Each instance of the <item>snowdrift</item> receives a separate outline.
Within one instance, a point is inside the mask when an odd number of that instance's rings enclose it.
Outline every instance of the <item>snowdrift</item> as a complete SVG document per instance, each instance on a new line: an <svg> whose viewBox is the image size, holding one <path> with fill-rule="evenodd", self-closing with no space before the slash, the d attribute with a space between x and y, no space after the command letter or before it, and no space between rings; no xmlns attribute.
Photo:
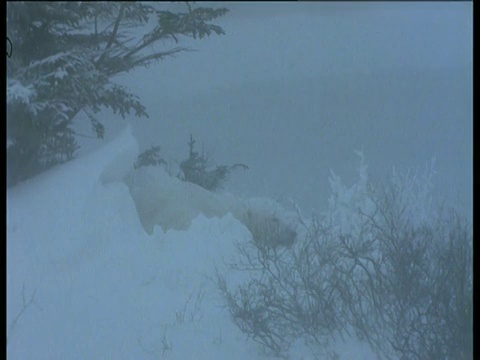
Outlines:
<svg viewBox="0 0 480 360"><path fill-rule="evenodd" d="M128 127L118 138L96 152L54 169L7 192L7 354L10 359L147 359L166 357L173 359L241 359L258 357L258 347L252 342L245 343L245 337L231 322L211 278L216 268L225 272L224 260L234 257L236 243L250 241L252 235L238 219L242 207L258 209L265 213L279 212L262 200L236 201L232 196L211 194L197 187L171 178L159 169L147 169L137 174L132 192L124 181L138 153L138 146ZM152 226L151 236L145 232L143 223ZM154 224L163 226L165 231L153 231ZM154 207L157 200L162 206Z"/></svg>

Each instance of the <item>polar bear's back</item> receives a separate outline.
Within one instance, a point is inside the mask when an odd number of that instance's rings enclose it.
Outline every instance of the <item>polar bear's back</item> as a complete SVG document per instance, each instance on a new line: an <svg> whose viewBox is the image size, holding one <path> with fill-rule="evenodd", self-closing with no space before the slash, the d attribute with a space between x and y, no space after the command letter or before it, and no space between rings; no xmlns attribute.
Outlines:
<svg viewBox="0 0 480 360"><path fill-rule="evenodd" d="M140 219L146 231L151 234L155 225L160 225L165 232L171 229L178 230L186 230L194 219L201 213L207 217L222 217L230 213L246 226L252 234L254 240L272 245L291 245L296 235L291 225L286 212L278 203L266 198L255 198L241 199L227 193L218 194L206 190L195 184L183 181L169 175L161 167L143 167L134 171L127 180L133 198L135 202Z"/></svg>
<svg viewBox="0 0 480 360"><path fill-rule="evenodd" d="M152 234L154 225L160 225L164 231L171 229L180 230L187 229L190 225L192 220L201 213L208 217L222 217L229 212L235 212L236 204L233 197L219 195L206 190L195 184L182 181L169 175L161 167L143 167L133 172L128 181L131 192L137 207L139 216L146 231Z"/></svg>

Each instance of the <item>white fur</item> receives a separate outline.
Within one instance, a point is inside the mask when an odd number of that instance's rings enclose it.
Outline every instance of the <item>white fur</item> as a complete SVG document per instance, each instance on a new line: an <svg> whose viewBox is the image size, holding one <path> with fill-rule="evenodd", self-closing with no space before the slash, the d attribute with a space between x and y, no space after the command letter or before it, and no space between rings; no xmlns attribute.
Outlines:
<svg viewBox="0 0 480 360"><path fill-rule="evenodd" d="M187 229L190 225L192 220L201 213L207 217L222 217L229 213L246 225L248 220L254 218L257 223L263 221L270 222L274 217L285 228L290 228L287 213L279 204L271 200L262 198L246 199L239 199L227 193L218 194L206 190L195 184L182 181L167 174L162 167L143 167L134 171L128 176L127 181L141 221L146 231L151 235L155 225L160 225L165 232L170 229L181 230Z"/></svg>

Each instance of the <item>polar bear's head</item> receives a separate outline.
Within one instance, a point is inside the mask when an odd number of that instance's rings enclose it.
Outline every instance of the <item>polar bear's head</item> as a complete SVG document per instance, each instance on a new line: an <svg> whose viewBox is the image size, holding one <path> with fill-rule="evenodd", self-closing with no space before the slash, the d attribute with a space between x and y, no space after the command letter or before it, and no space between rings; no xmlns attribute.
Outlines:
<svg viewBox="0 0 480 360"><path fill-rule="evenodd" d="M287 225L287 223L273 213L269 214L262 211L258 211L258 209L250 208L241 216L240 221L248 228L252 235L253 241L260 246L272 247L270 248L281 246L292 246L297 235L296 231L291 227Z"/></svg>

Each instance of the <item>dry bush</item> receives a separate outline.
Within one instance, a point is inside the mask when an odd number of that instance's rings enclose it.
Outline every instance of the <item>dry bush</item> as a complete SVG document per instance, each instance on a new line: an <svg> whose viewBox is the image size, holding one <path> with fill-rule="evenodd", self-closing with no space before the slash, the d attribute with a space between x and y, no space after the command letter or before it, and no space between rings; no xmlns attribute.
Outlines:
<svg viewBox="0 0 480 360"><path fill-rule="evenodd" d="M471 359L473 355L473 304L472 229L454 210L446 211L442 209L420 219L412 216L410 204L416 197L405 198L401 186L367 187L371 205L368 210L355 209L356 223L345 231L335 226L335 218L327 216L321 219L314 217L309 224L303 224L307 232L290 247L261 246L279 236L266 227L259 232L256 243L239 247L240 260L229 267L241 271L249 271L250 280L231 290L224 277L217 273L218 285L235 324L248 336L262 345L266 352L285 357L294 340L306 339L311 348L327 353L331 341L353 330L357 338L368 343L380 358L391 359Z"/></svg>
<svg viewBox="0 0 480 360"><path fill-rule="evenodd" d="M230 268L241 271L249 271L252 275L251 280L232 291L228 287L225 279L221 274L217 274L217 284L226 301L227 306L234 322L248 337L261 344L265 353L285 357L292 342L302 336L316 346L326 347L334 333L341 332L345 326L336 305L340 299L339 293L331 283L336 280L332 272L334 259L328 256L329 251L316 252L314 248L329 248L332 244L318 242L321 230L318 221L313 221L315 225L309 228L304 243L287 247L269 246L270 242L253 242L237 247L241 261L229 265ZM269 235L263 234L265 227L262 231L262 239L274 238L275 233Z"/></svg>
<svg viewBox="0 0 480 360"><path fill-rule="evenodd" d="M443 211L429 221L416 223L409 218L406 206L397 206L398 192L388 187L373 197L376 208L375 214L360 213L363 217L362 234L354 238L344 235L338 236L342 260L336 268L344 287L343 300L347 321L355 330L358 337L367 341L380 357L390 359L466 359L472 357L472 305L472 235L468 225L452 210L448 215Z"/></svg>

